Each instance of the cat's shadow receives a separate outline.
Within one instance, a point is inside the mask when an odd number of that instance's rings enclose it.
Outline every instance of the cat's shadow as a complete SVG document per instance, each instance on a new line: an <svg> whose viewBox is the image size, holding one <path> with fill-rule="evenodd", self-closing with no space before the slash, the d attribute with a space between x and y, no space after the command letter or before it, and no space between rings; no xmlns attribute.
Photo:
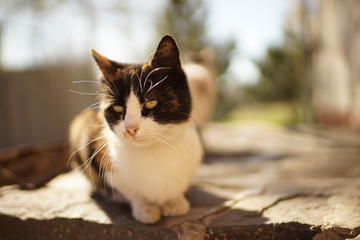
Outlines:
<svg viewBox="0 0 360 240"><path fill-rule="evenodd" d="M136 221L131 214L131 209L129 205L125 203L116 203L108 200L95 193L92 194L92 197L98 205L107 215L114 225L125 227L126 229L141 228L149 230L148 228L157 229L163 229L175 224L184 222L185 221L194 222L194 220L200 221L204 224L209 224L211 225L219 223L231 226L231 224L237 225L242 222L246 222L256 224L264 224L267 219L261 216L261 213L239 209L233 209L227 208L219 214L218 209L222 209L225 203L228 199L218 197L195 187L191 187L186 195L191 205L191 209L189 214L181 217L163 218L159 223L152 225L145 225ZM205 217L208 219L205 223L203 221Z"/></svg>

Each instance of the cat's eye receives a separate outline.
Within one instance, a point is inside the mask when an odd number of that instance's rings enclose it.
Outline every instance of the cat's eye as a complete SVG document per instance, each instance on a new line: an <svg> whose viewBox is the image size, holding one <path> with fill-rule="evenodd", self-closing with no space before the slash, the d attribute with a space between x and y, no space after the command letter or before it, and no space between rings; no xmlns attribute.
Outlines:
<svg viewBox="0 0 360 240"><path fill-rule="evenodd" d="M113 108L114 111L118 113L123 113L124 109L122 106L114 105Z"/></svg>
<svg viewBox="0 0 360 240"><path fill-rule="evenodd" d="M156 100L149 100L145 102L145 108L149 109L153 109L158 103L158 101Z"/></svg>

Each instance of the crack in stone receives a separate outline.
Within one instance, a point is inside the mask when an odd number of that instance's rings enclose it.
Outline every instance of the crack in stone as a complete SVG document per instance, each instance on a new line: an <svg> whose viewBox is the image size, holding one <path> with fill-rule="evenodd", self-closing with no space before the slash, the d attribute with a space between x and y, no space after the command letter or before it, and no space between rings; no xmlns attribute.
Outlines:
<svg viewBox="0 0 360 240"><path fill-rule="evenodd" d="M231 207L231 205L227 206L229 205L224 205L220 206L213 210L205 214L197 219L198 221L205 225L204 223L206 219L212 216L217 215L227 210Z"/></svg>
<svg viewBox="0 0 360 240"><path fill-rule="evenodd" d="M305 193L297 193L282 197L278 199L269 205L263 208L262 209L260 212L261 215L263 215L265 211L275 206L284 201L291 200L300 197L307 197L311 196L318 197L327 197L331 195L332 194L323 194Z"/></svg>
<svg viewBox="0 0 360 240"><path fill-rule="evenodd" d="M262 188L261 191L244 194L240 197L235 198L226 202L222 205L217 207L210 211L195 219L189 220L185 220L177 224L174 227L180 240L197 239L202 240L211 235L211 234L205 221L209 218L215 216L224 212L228 210L233 206L242 201L253 196L262 194L266 191ZM333 194L310 193L306 193L302 192L300 193L296 193L286 196L280 198L275 201L269 205L263 208L259 213L261 216L267 210L273 207L282 202L300 197L307 197L311 196L318 197L327 197ZM353 232L344 235L344 232L339 232L335 229L330 229L344 237L349 237L353 240L359 232L359 229L353 229ZM317 238L314 240L322 240L322 232L320 232L316 235L321 238Z"/></svg>
<svg viewBox="0 0 360 240"><path fill-rule="evenodd" d="M264 193L265 189L263 188L246 193L242 194L238 196L233 199L227 201L222 205L211 211L199 217L198 220L200 222L206 226L205 222L207 218L220 214L223 212L224 212L234 206L238 203L246 199L256 195L260 195Z"/></svg>
<svg viewBox="0 0 360 240"><path fill-rule="evenodd" d="M263 189L257 190L253 192L243 194L233 199L226 201L224 204L212 209L212 210L194 219L181 221L172 227L173 231L177 234L179 239L184 240L190 240L195 239L202 240L206 238L209 234L207 225L205 222L207 218L220 214L226 211L239 202L257 194L262 194L264 190Z"/></svg>

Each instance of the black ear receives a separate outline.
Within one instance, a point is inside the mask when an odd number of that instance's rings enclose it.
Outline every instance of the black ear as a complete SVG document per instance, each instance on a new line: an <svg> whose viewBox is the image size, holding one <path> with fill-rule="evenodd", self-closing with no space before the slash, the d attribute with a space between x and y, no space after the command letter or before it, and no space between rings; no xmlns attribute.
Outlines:
<svg viewBox="0 0 360 240"><path fill-rule="evenodd" d="M165 35L161 40L156 51L156 52L152 61L152 65L156 66L157 67L179 67L181 66L179 56L179 50L175 41L171 36L167 35Z"/></svg>
<svg viewBox="0 0 360 240"><path fill-rule="evenodd" d="M104 78L108 81L110 80L111 81L115 79L117 75L121 74L123 72L118 68L118 64L98 53L98 52L93 49L90 49L93 56L96 62L99 67Z"/></svg>

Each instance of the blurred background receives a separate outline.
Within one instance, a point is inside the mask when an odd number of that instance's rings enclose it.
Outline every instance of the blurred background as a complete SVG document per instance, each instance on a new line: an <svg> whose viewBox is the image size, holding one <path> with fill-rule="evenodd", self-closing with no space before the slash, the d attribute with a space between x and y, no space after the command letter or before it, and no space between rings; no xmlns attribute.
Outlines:
<svg viewBox="0 0 360 240"><path fill-rule="evenodd" d="M34 143L65 140L69 122L75 114L97 102L97 85L87 82L97 78L96 68L88 49L92 47L109 58L122 62L141 62L148 60L164 33L175 37L185 60L206 66L214 77L217 90L211 120L229 122L255 120L261 120L288 127L301 124L348 128L356 130L360 128L360 54L360 0L229 0L225 1L207 0L143 0L129 1L107 0L18 0L4 1L0 2L0 148ZM210 57L200 55L204 51L212 52Z"/></svg>

